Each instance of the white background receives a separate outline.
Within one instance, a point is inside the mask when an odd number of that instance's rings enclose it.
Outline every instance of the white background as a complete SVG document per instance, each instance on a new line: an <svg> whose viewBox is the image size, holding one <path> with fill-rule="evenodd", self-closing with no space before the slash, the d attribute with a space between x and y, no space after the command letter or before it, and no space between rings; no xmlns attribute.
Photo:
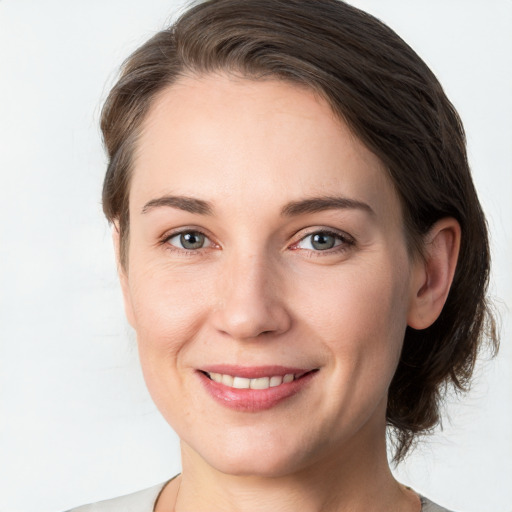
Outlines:
<svg viewBox="0 0 512 512"><path fill-rule="evenodd" d="M180 3L169 0L0 0L0 508L1 512L56 512L78 504L135 491L168 478L180 470L177 440L149 400L138 366L134 337L124 320L108 226L101 213L100 194L105 162L97 126L100 107L124 57L162 26ZM512 0L352 0L354 4L379 16L408 41L436 72L466 124L472 169L491 228L494 263L492 294L498 297L502 320L502 352L496 360L479 365L474 391L462 401L451 400L443 431L424 444L396 471L400 479L444 505L465 512L512 512L512 178Z"/></svg>

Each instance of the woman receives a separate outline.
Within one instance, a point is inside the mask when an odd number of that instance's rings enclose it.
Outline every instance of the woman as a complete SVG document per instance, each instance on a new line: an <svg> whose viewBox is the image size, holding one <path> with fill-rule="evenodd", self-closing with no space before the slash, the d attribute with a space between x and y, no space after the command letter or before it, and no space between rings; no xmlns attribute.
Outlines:
<svg viewBox="0 0 512 512"><path fill-rule="evenodd" d="M396 462L402 460L417 436L438 424L441 393L448 383L462 390L468 384L486 326L492 343L497 343L485 298L490 263L486 227L467 164L464 136L460 120L430 70L396 34L369 15L335 0L210 0L192 8L171 27L155 36L130 57L103 110L102 128L110 160L104 184L103 203L106 216L112 223L127 317L136 332L142 369L154 402L181 439L183 473L168 482L137 494L74 510L200 511L205 510L439 511L443 509L396 481L389 470L386 453L386 427L394 434Z"/></svg>

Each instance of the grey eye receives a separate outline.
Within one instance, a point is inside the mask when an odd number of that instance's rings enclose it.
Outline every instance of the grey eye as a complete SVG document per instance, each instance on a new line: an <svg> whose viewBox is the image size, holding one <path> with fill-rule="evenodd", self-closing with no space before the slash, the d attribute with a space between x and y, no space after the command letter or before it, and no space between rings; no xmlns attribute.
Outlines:
<svg viewBox="0 0 512 512"><path fill-rule="evenodd" d="M173 236L168 239L168 243L172 245L181 249L190 250L196 250L201 249L207 247L211 245L211 243L207 237L203 234L199 232L195 231L187 231L185 232L179 233Z"/></svg>
<svg viewBox="0 0 512 512"><path fill-rule="evenodd" d="M311 244L314 249L319 250L326 250L330 249L334 247L336 243L336 237L330 234L324 233L317 233L311 236Z"/></svg>
<svg viewBox="0 0 512 512"><path fill-rule="evenodd" d="M180 234L180 242L182 246L186 249L198 249L203 247L205 240L205 236L199 233L193 232L188 233Z"/></svg>
<svg viewBox="0 0 512 512"><path fill-rule="evenodd" d="M297 244L297 248L318 251L325 251L336 247L348 241L340 235L328 232L319 231L306 236Z"/></svg>

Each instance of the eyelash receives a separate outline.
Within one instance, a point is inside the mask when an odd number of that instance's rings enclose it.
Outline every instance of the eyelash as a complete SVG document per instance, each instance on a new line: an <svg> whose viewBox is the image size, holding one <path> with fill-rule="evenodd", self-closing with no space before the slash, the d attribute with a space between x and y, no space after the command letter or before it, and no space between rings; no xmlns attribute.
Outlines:
<svg viewBox="0 0 512 512"><path fill-rule="evenodd" d="M289 246L289 250L304 250L309 252L312 256L319 257L323 255L331 255L341 253L347 251L350 247L354 246L356 242L350 235L327 229L317 229L303 236L296 242ZM184 229L170 233L164 235L159 243L164 246L166 250L183 254L181 255L190 256L200 254L202 249L205 249L218 247L206 233L198 229L192 229ZM202 236L211 243L209 246L196 249L189 249L177 247L169 243L170 239L187 234L193 234ZM303 249L297 246L308 238L318 234L334 237L339 243L333 247L325 250Z"/></svg>
<svg viewBox="0 0 512 512"><path fill-rule="evenodd" d="M354 238L347 234L332 230L326 229L315 229L302 237L290 247L293 250L303 250L308 251L309 255L313 257L320 257L329 255L338 254L348 251L351 247L355 245L355 241ZM325 250L301 249L298 245L307 239L319 234L326 236L333 236L339 243L333 247Z"/></svg>
<svg viewBox="0 0 512 512"><path fill-rule="evenodd" d="M173 232L165 234L160 241L159 244L163 246L167 250L186 256L192 256L197 255L202 253L200 249L207 249L213 247L219 247L211 239L208 235L199 229L188 228ZM202 236L211 243L209 246L196 249L188 249L180 247L177 247L168 242L172 239L187 234L193 234Z"/></svg>

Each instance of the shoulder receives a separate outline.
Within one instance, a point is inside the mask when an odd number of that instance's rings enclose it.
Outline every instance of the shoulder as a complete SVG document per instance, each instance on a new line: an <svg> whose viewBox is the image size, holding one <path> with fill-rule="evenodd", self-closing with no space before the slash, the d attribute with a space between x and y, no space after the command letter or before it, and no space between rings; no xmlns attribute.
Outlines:
<svg viewBox="0 0 512 512"><path fill-rule="evenodd" d="M422 507L421 512L450 512L449 510L442 507L434 503L428 499L422 496L420 496Z"/></svg>
<svg viewBox="0 0 512 512"><path fill-rule="evenodd" d="M164 482L149 488L127 495L90 504L71 509L67 512L117 512L121 511L126 512L153 512L154 505L160 493L167 482Z"/></svg>

